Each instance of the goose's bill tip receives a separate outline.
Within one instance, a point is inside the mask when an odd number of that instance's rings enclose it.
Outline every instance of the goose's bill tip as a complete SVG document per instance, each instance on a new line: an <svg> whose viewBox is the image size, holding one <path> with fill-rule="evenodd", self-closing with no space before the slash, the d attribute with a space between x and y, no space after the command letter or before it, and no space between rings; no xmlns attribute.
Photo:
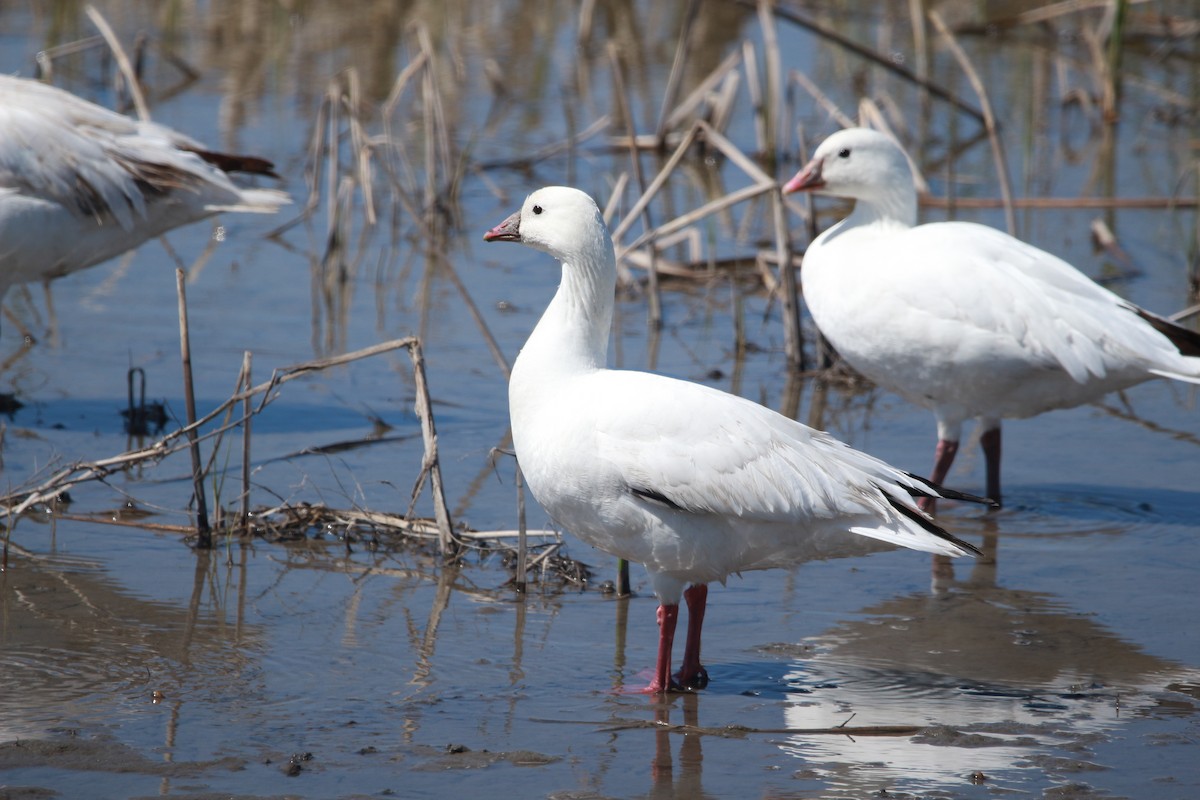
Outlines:
<svg viewBox="0 0 1200 800"><path fill-rule="evenodd" d="M516 212L494 227L485 233L483 237L485 241L489 242L496 241L521 241L519 226L520 226L520 212Z"/></svg>
<svg viewBox="0 0 1200 800"><path fill-rule="evenodd" d="M818 189L825 186L821 170L821 162L815 159L809 163L783 186L782 193L786 195L797 191Z"/></svg>

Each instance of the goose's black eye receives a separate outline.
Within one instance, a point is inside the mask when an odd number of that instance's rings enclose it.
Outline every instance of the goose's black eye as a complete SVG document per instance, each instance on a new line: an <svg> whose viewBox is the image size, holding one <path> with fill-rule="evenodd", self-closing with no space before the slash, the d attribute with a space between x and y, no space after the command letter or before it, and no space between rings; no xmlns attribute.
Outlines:
<svg viewBox="0 0 1200 800"><path fill-rule="evenodd" d="M838 158L849 158L851 152L849 148L844 148L838 151Z"/></svg>
<svg viewBox="0 0 1200 800"><path fill-rule="evenodd" d="M540 205L535 205L532 210L535 215L540 215L544 211Z"/></svg>

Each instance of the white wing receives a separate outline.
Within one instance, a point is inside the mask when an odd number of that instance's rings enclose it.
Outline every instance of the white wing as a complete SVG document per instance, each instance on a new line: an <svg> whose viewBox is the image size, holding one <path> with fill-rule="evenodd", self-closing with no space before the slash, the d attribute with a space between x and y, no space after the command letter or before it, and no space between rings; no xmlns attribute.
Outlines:
<svg viewBox="0 0 1200 800"><path fill-rule="evenodd" d="M30 80L0 75L0 188L51 201L84 216L116 221L124 230L132 230L136 218L146 217L148 200L152 194L181 190L198 194L210 211L229 206L245 210L275 210L287 197L281 193L259 190L240 190L222 173L195 154L178 148L199 148L198 143L163 126L147 122L139 122L90 103L67 92Z"/></svg>
<svg viewBox="0 0 1200 800"><path fill-rule="evenodd" d="M985 334L1009 340L1036 360L1058 365L1079 383L1106 376L1112 370L1138 368L1200 382L1200 362L1182 357L1171 342L1138 314L1136 307L1092 281L1061 259L994 229L972 223L952 222L921 225L908 231L903 239L904 257L914 264L928 258L919 268L925 281L938 280L936 288L909 284L904 301L917 304L928 303L931 294L943 304L935 310L976 331L964 331L964 335Z"/></svg>
<svg viewBox="0 0 1200 800"><path fill-rule="evenodd" d="M697 384L642 372L604 371L596 374L603 386L604 401L595 421L599 457L615 469L631 492L689 513L736 517L746 522L812 524L842 521L854 532L917 549L962 554L967 550L918 512L907 489L936 494L926 484L885 463L751 401ZM637 405L636 416L621 406L623 400Z"/></svg>

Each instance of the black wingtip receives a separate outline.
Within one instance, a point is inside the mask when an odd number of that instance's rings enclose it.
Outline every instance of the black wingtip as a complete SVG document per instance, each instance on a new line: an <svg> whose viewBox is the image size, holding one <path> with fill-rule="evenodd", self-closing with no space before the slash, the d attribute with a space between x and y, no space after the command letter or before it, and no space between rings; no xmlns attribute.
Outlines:
<svg viewBox="0 0 1200 800"><path fill-rule="evenodd" d="M907 518L915 522L926 531L976 556L983 556L982 551L975 546L951 534L935 522L933 518L918 509L906 504L899 499L885 492L885 496L894 509Z"/></svg>
<svg viewBox="0 0 1200 800"><path fill-rule="evenodd" d="M183 149L193 153L224 172L239 172L270 177L280 179L279 175L274 171L274 165L271 161L255 156L222 153L198 148L183 147Z"/></svg>
<svg viewBox="0 0 1200 800"><path fill-rule="evenodd" d="M1200 357L1200 333L1194 330L1183 327L1173 322L1131 304L1126 304L1127 308L1149 324L1157 331L1168 339L1174 345L1181 355L1191 357Z"/></svg>
<svg viewBox="0 0 1200 800"><path fill-rule="evenodd" d="M970 502L985 505L993 509L1001 508L1001 503L993 499L951 489L940 485L913 473L905 472L906 476L928 487L933 491L924 491L917 487L907 487L909 494L915 497L924 497L934 499L944 499Z"/></svg>

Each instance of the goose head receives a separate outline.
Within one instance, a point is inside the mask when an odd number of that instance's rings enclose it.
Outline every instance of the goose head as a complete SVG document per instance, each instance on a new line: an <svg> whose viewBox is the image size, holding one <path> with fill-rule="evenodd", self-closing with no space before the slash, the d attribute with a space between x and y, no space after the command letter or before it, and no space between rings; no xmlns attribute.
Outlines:
<svg viewBox="0 0 1200 800"><path fill-rule="evenodd" d="M540 189L530 194L524 202L521 209L484 234L484 241L515 241L549 254L561 262L573 264L596 259L597 254L611 254L612 247L603 218L596 204L588 194L570 187L553 186Z"/></svg>
<svg viewBox="0 0 1200 800"><path fill-rule="evenodd" d="M867 216L895 220L910 226L916 222L916 190L907 155L897 142L886 134L865 128L854 128L840 131L827 138L817 149L808 164L783 186L783 194L805 191L857 200Z"/></svg>

